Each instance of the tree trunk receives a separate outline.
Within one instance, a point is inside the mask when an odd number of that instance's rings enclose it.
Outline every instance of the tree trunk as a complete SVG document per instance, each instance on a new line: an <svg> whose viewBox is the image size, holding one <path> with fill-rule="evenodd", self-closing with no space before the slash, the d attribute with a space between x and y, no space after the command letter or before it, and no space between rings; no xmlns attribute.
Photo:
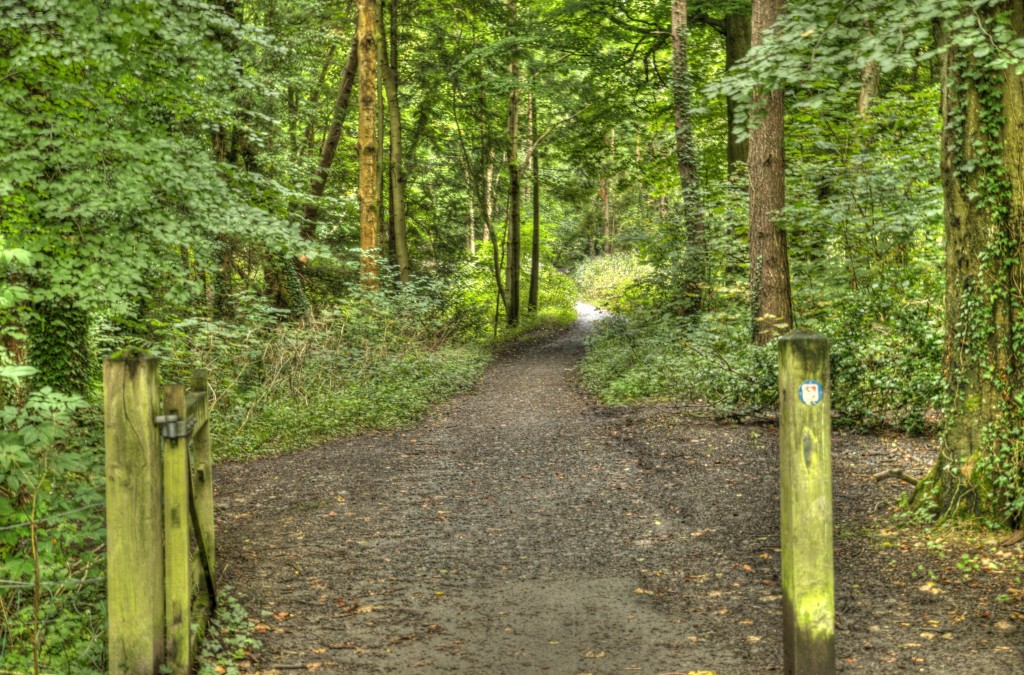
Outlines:
<svg viewBox="0 0 1024 675"><path fill-rule="evenodd" d="M531 150L532 180L532 219L531 266L528 302L528 311L537 312L539 305L539 277L540 255L540 183L537 120L538 115L536 99L531 94L530 102Z"/></svg>
<svg viewBox="0 0 1024 675"><path fill-rule="evenodd" d="M398 48L397 11L396 0L390 0L390 48L389 63L383 67L385 89L388 100L390 139L390 186L392 217L393 247L398 267L400 281L404 283L409 281L411 276L411 268L406 229L404 195L405 179L401 141L401 113L398 94Z"/></svg>
<svg viewBox="0 0 1024 675"><path fill-rule="evenodd" d="M384 9L382 0L377 0L377 59L376 84L377 106L377 191L379 202L378 212L379 216L377 242L380 259L386 258L393 265L396 261L394 255L392 234L393 220L389 217L393 211L388 183L385 179L389 172L385 163L386 131L386 115L383 82L383 73L387 66L387 49L384 26Z"/></svg>
<svg viewBox="0 0 1024 675"><path fill-rule="evenodd" d="M521 245L520 219L521 203L520 169L518 151L519 99L519 67L518 46L514 44L509 71L513 84L509 95L508 118L508 143L509 197L508 258L506 262L508 304L506 316L508 326L518 325L520 311L519 292L520 283ZM510 21L514 31L516 19L516 0L509 0Z"/></svg>
<svg viewBox="0 0 1024 675"><path fill-rule="evenodd" d="M487 154L484 176L483 196L484 226L482 236L482 241L486 243L491 240L493 212L493 188L494 166L494 154L492 148Z"/></svg>
<svg viewBox="0 0 1024 675"><path fill-rule="evenodd" d="M376 259L377 235L380 219L380 195L378 191L377 103L377 15L378 9L377 0L358 0L358 64L359 80L358 101L359 121L357 147L359 170L358 198L360 211L360 276L363 286L373 291L380 287Z"/></svg>
<svg viewBox="0 0 1024 675"><path fill-rule="evenodd" d="M786 233L778 228L776 222L784 203L784 154L783 149L784 115L783 93L779 90L759 96L764 103L765 115L761 125L751 134L749 168L749 208L750 266L749 274L753 315L753 339L756 344L762 345L792 328L793 324ZM782 0L754 0L752 20L753 45L761 44L766 31L773 25L781 9Z"/></svg>
<svg viewBox="0 0 1024 675"><path fill-rule="evenodd" d="M331 123L322 148L318 165L310 186L310 194L316 198L323 197L329 173L334 160L351 98L351 92L355 81L358 61L358 40L354 38L334 104ZM304 239L316 239L316 222L318 215L318 207L313 203L308 203L304 210L304 221L299 232Z"/></svg>
<svg viewBox="0 0 1024 675"><path fill-rule="evenodd" d="M32 389L37 390L47 385L57 392L72 395L88 395L95 372L89 338L89 316L87 312L75 306L72 297L57 297L51 300L39 302L34 305L26 325L27 361L39 371L31 380Z"/></svg>
<svg viewBox="0 0 1024 675"><path fill-rule="evenodd" d="M878 62L871 61L866 64L862 74L862 83L858 99L858 113L862 118L865 117L870 104L870 101L878 96L880 81L880 68Z"/></svg>
<svg viewBox="0 0 1024 675"><path fill-rule="evenodd" d="M1024 342L1021 337L1024 314L1024 139L1024 78L1011 67L996 70L966 50L952 44L942 58L943 124L941 168L945 200L946 276L945 301L946 329L943 369L948 391L939 457L931 473L916 486L916 500L933 508L939 517L967 516L984 522L1019 527L1024 523L1024 444L1019 431L1024 425ZM1024 37L1024 1L1003 1L979 13L988 30L995 30L997 14L1008 12L1016 38Z"/></svg>
<svg viewBox="0 0 1024 675"><path fill-rule="evenodd" d="M705 224L703 218L696 156L694 149L691 114L691 82L688 65L687 0L672 0L671 17L671 32L673 60L671 77L676 146L677 169L680 178L684 207L683 215L686 247L680 278L677 282L681 288L679 312L687 315L702 310L708 272Z"/></svg>
<svg viewBox="0 0 1024 675"><path fill-rule="evenodd" d="M467 199L468 217L468 249L471 255L475 260L476 252L476 231L474 198L470 194Z"/></svg>
<svg viewBox="0 0 1024 675"><path fill-rule="evenodd" d="M748 14L734 13L725 16L724 21L726 64L727 71L746 55L751 45L751 18ZM734 174L737 164L748 162L749 144L747 140L739 140L737 132L734 126L736 103L730 96L726 101L727 111L728 134L727 149L727 160L728 172L730 176Z"/></svg>

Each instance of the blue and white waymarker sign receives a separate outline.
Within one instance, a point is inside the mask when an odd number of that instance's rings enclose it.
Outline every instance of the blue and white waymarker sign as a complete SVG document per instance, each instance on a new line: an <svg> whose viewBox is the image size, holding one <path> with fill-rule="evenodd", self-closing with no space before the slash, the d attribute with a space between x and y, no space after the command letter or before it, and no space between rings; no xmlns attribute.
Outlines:
<svg viewBox="0 0 1024 675"><path fill-rule="evenodd" d="M823 388L821 384L814 380L807 380L802 383L799 390L799 397L802 403L812 406L817 404L823 399Z"/></svg>

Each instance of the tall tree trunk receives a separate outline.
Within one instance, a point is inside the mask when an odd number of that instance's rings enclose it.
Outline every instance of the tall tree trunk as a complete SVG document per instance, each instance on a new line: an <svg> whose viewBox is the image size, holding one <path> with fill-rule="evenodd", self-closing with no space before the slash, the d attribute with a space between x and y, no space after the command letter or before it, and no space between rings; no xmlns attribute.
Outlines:
<svg viewBox="0 0 1024 675"><path fill-rule="evenodd" d="M871 100L878 96L880 81L880 67L877 61L871 61L866 64L862 74L862 83L858 99L858 114L862 117L866 116Z"/></svg>
<svg viewBox="0 0 1024 675"><path fill-rule="evenodd" d="M673 57L671 79L675 129L677 168L680 180L684 205L683 213L686 251L680 278L677 282L681 287L681 303L678 309L684 315L702 310L708 273L706 237L706 229L703 217L696 157L693 140L691 113L691 82L688 64L687 1L683 0L672 0L671 15L671 33Z"/></svg>
<svg viewBox="0 0 1024 675"><path fill-rule="evenodd" d="M393 265L396 261L394 256L392 230L393 220L389 217L394 210L390 200L389 182L385 180L389 172L385 160L385 150L387 145L385 99L384 95L383 74L387 67L387 48L384 25L384 11L383 0L377 0L377 71L376 75L377 115L377 186L379 203L378 248L381 258L385 258Z"/></svg>
<svg viewBox="0 0 1024 675"><path fill-rule="evenodd" d="M333 107L331 122L321 152L319 162L310 186L310 193L315 198L320 198L324 194L330 170L333 164L351 99L351 92L355 81L358 61L358 39L353 39L351 47ZM315 239L318 213L318 209L315 203L309 202L304 209L304 221L300 230L301 236L306 239Z"/></svg>
<svg viewBox="0 0 1024 675"><path fill-rule="evenodd" d="M474 259L476 255L476 235L475 206L473 197L471 193L467 197L468 221L468 237L467 248ZM470 179L467 175L467 181Z"/></svg>
<svg viewBox="0 0 1024 675"><path fill-rule="evenodd" d="M540 180L537 120L538 114L536 99L531 94L529 107L530 113L531 142L532 188L532 220L531 263L530 281L528 301L528 311L537 312L539 304L540 233Z"/></svg>
<svg viewBox="0 0 1024 675"><path fill-rule="evenodd" d="M378 190L377 103L377 17L378 7L377 0L358 0L358 62L359 80L358 101L359 121L357 147L359 170L358 199L360 210L360 276L363 286L373 291L380 287L376 259L377 237L380 219L380 195Z"/></svg>
<svg viewBox="0 0 1024 675"><path fill-rule="evenodd" d="M750 267L749 274L753 320L753 339L756 344L762 345L792 328L793 323L786 233L778 228L776 222L784 205L784 153L783 149L784 115L783 93L779 90L759 96L764 103L765 115L761 125L751 134L749 168L749 207ZM782 7L782 0L754 0L752 7L752 21L753 45L760 45L766 32L774 23Z"/></svg>
<svg viewBox="0 0 1024 675"><path fill-rule="evenodd" d="M724 26L726 61L726 70L730 69L747 54L751 44L751 17L743 13L733 13L725 15ZM737 165L748 162L749 142L738 138L738 130L734 128L736 102L730 97L726 100L727 112L728 133L727 150L727 163L729 175L734 175Z"/></svg>
<svg viewBox="0 0 1024 675"><path fill-rule="evenodd" d="M509 96L508 117L508 145L509 195L508 258L506 262L508 304L506 318L509 326L518 325L520 311L519 290L520 286L521 242L520 220L521 202L520 169L518 147L519 105L519 66L518 45L514 45L509 68L512 86ZM515 0L509 0L510 23L514 33L515 29L517 5Z"/></svg>
<svg viewBox="0 0 1024 675"><path fill-rule="evenodd" d="M486 243L491 240L491 236L493 228L493 205L494 155L493 147L486 154L484 177L483 213L484 217L484 226L482 236L482 241Z"/></svg>
<svg viewBox="0 0 1024 675"><path fill-rule="evenodd" d="M598 192L601 203L603 218L603 225L602 250L604 254L611 254L612 250L611 235L611 220L609 178L604 177L599 179L599 188Z"/></svg>
<svg viewBox="0 0 1024 675"><path fill-rule="evenodd" d="M398 51L397 6L396 0L390 0L390 38L389 63L383 68L385 89L388 100L390 139L390 156L389 169L392 218L393 246L398 267L400 281L404 283L409 281L411 274L411 266L408 245L405 216L404 189L406 180L403 168L401 121L401 112L398 93Z"/></svg>
<svg viewBox="0 0 1024 675"><path fill-rule="evenodd" d="M1019 430L1024 427L1024 282L1024 137L1024 78L1011 66L999 70L973 55L972 50L949 44L941 67L943 123L941 169L945 200L946 277L945 300L946 328L943 369L948 391L938 461L930 474L917 486L916 500L934 508L937 516L963 516L1016 527L1024 526L1024 443ZM1012 29L1018 39L1024 36L1024 1L1002 1L978 13L988 31L996 28L998 14L1009 13Z"/></svg>

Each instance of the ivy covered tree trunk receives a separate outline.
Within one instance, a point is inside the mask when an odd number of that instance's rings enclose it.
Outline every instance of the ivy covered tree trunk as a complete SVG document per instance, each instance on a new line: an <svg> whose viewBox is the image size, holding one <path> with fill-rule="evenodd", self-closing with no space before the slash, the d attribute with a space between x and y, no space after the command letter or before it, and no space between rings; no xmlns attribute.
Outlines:
<svg viewBox="0 0 1024 675"><path fill-rule="evenodd" d="M703 216L691 117L692 84L688 64L687 0L672 0L671 15L672 64L671 82L675 129L677 169L682 189L684 230L686 251L681 272L681 312L685 314L700 311L703 306L704 289L708 278L708 264L706 238L706 227Z"/></svg>
<svg viewBox="0 0 1024 675"><path fill-rule="evenodd" d="M753 341L761 346L791 328L793 324L786 234L776 226L778 212L783 208L785 185L783 141L784 125L784 104L781 90L760 95L764 108L764 120L751 134L749 152L749 276L753 322ZM783 0L754 0L752 4L752 44L760 45L766 31L773 25L781 10Z"/></svg>
<svg viewBox="0 0 1024 675"><path fill-rule="evenodd" d="M86 311L74 306L73 301L67 297L36 303L33 307L33 315L28 323L27 354L29 363L39 371L32 381L33 387L37 389L48 386L55 391L66 394L88 395L95 369L89 344L89 317Z"/></svg>
<svg viewBox="0 0 1024 675"><path fill-rule="evenodd" d="M360 278L364 287L373 290L379 287L376 257L377 237L380 219L380 200L378 176L377 117L378 108L377 101L377 47L378 7L377 0L359 0L357 29L359 86L358 91L358 131L357 150L359 166L358 196L360 212Z"/></svg>
<svg viewBox="0 0 1024 675"><path fill-rule="evenodd" d="M939 517L967 516L1002 525L1021 526L1024 508L1024 271L1024 78L1011 68L995 69L976 51L951 46L943 61L943 127L941 168L945 199L946 273L945 303L946 327L943 370L948 390L938 464L917 487L917 503L933 508ZM990 30L995 27L995 14L1009 12L1015 37L1024 37L1024 1L1000 2L981 15Z"/></svg>

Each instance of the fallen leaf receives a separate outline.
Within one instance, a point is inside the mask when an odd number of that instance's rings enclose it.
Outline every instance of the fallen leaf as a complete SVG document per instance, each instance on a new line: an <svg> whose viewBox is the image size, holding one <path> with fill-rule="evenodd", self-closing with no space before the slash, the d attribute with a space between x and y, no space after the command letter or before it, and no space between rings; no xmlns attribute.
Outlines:
<svg viewBox="0 0 1024 675"><path fill-rule="evenodd" d="M592 651L588 651L583 654L583 658L597 659L604 658L606 653L602 651L596 652Z"/></svg>
<svg viewBox="0 0 1024 675"><path fill-rule="evenodd" d="M634 592L640 594L650 595L654 595L654 592L652 591L640 588L636 588Z"/></svg>

